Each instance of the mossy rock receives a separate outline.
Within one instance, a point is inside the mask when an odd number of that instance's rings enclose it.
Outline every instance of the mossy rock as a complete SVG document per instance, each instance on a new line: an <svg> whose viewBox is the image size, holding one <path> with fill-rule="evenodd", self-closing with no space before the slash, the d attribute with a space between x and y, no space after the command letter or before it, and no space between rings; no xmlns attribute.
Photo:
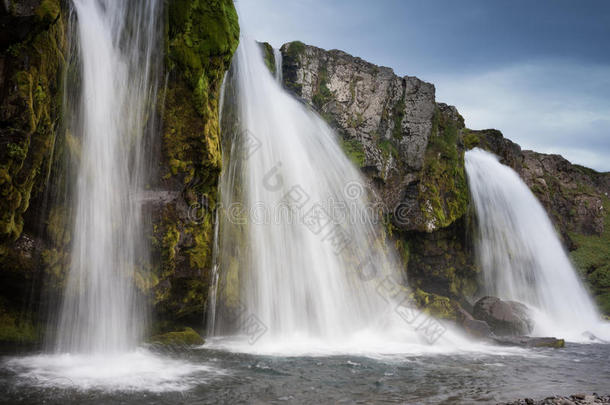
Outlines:
<svg viewBox="0 0 610 405"><path fill-rule="evenodd" d="M418 306L427 313L437 318L442 319L456 321L458 317L456 307L449 298L435 294L425 292L419 289L417 289L412 295L412 297Z"/></svg>
<svg viewBox="0 0 610 405"><path fill-rule="evenodd" d="M352 140L340 139L340 145L342 149L351 162L358 167L363 167L365 162L365 155L364 148L362 144L356 140Z"/></svg>
<svg viewBox="0 0 610 405"><path fill-rule="evenodd" d="M419 191L420 208L425 220L424 231L431 232L439 228L447 227L465 214L468 206L469 197L464 164L464 152L460 139L460 135L463 130L458 123L447 116L437 107L433 116L432 129L425 155L424 166L420 174Z"/></svg>
<svg viewBox="0 0 610 405"><path fill-rule="evenodd" d="M203 345L205 341L196 331L189 327L183 329L185 330L179 331L169 332L162 334L154 336L150 339L151 343L167 346L188 346Z"/></svg>
<svg viewBox="0 0 610 405"><path fill-rule="evenodd" d="M31 322L27 320L20 320L16 314L8 312L0 307L0 343L7 344L26 345L37 343L39 339L39 334L37 330Z"/></svg>
<svg viewBox="0 0 610 405"><path fill-rule="evenodd" d="M570 234L570 236L577 248L570 255L573 261L589 288L601 312L606 315L610 315L610 208L610 198L603 198L603 205L606 210L604 221L604 231L600 236L596 235L585 235L575 232Z"/></svg>
<svg viewBox="0 0 610 405"><path fill-rule="evenodd" d="M262 50L265 64L274 77L276 73L276 64L274 51L272 46L267 42L260 42L258 43Z"/></svg>

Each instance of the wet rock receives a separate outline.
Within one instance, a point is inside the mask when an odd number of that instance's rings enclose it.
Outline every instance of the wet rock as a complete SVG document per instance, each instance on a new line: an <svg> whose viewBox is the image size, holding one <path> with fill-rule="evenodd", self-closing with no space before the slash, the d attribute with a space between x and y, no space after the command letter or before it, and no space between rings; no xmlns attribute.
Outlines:
<svg viewBox="0 0 610 405"><path fill-rule="evenodd" d="M482 298L474 305L473 314L474 318L483 321L487 322L494 334L498 336L515 336L526 335L531 333L533 325L529 315L527 306L521 303L513 301L504 301L496 297L487 296Z"/></svg>
<svg viewBox="0 0 610 405"><path fill-rule="evenodd" d="M462 325L467 333L472 336L478 338L487 338L493 335L492 331L489 325L484 321L473 319L466 319Z"/></svg>
<svg viewBox="0 0 610 405"><path fill-rule="evenodd" d="M164 346L182 346L201 345L205 343L204 339L194 330L188 327L183 329L185 330L165 333L163 334L157 335L151 338L151 343Z"/></svg>
<svg viewBox="0 0 610 405"><path fill-rule="evenodd" d="M493 342L497 344L508 346L533 347L540 347L561 348L565 346L565 340L552 337L541 337L519 336L504 336L502 337L492 337Z"/></svg>

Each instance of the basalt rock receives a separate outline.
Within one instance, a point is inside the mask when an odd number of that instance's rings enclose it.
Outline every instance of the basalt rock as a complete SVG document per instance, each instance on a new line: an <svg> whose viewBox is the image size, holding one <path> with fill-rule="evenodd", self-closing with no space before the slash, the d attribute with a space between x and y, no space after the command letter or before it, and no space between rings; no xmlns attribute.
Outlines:
<svg viewBox="0 0 610 405"><path fill-rule="evenodd" d="M528 313L528 309L524 304L513 301L504 301L496 297L486 296L477 301L474 306L473 315L476 319L487 322L493 333L498 336L515 335L526 335L531 333L533 325Z"/></svg>

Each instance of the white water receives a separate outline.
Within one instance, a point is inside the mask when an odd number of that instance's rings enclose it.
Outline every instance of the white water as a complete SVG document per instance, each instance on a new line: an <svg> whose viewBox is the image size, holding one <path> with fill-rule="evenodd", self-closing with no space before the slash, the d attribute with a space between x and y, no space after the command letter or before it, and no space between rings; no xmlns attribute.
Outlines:
<svg viewBox="0 0 610 405"><path fill-rule="evenodd" d="M360 173L350 162L338 145L336 135L320 117L283 90L264 63L260 47L254 42L242 37L226 84L225 105L223 109L224 168L221 178L221 200L223 209L220 231L219 278L215 322L210 329L217 335L238 335L249 340L229 338L211 339L211 346L236 350L284 354L293 353L332 353L350 351L434 352L472 348L472 345L452 332L445 333L433 348L415 327L399 315L398 306L408 293L392 249L386 246L375 208L370 202ZM321 229L311 218L312 209L321 214L327 224ZM344 246L332 237L333 232L343 232ZM238 129L229 123L239 122Z"/></svg>
<svg viewBox="0 0 610 405"><path fill-rule="evenodd" d="M465 162L468 180L478 219L478 234L476 242L477 257L483 272L485 293L503 298L522 302L534 309L535 335L563 337L572 340L586 340L582 333L588 331L603 339L610 338L608 324L601 323L599 314L592 300L580 281L543 207L515 171L499 162L495 155L479 149L466 152Z"/></svg>
<svg viewBox="0 0 610 405"><path fill-rule="evenodd" d="M84 390L99 390L107 392L120 391L144 391L151 392L186 391L211 379L223 376L224 372L210 365L187 363L183 361L160 356L143 349L138 349L130 352L120 353L87 355L77 354L44 354L22 358L10 358L6 364L7 368L19 375L24 385Z"/></svg>
<svg viewBox="0 0 610 405"><path fill-rule="evenodd" d="M275 63L275 77L278 82L278 83L282 84L283 80L282 60L283 60L282 54L280 50L275 48L274 47L273 51Z"/></svg>
<svg viewBox="0 0 610 405"><path fill-rule="evenodd" d="M71 262L54 347L56 353L11 359L8 364L25 381L39 386L114 391L183 391L223 373L205 364L193 364L168 358L138 347L147 312L136 297L134 277L138 260L147 258L141 230L141 207L137 197L145 179L145 144L150 133L146 129L155 106L156 82L154 75L160 61L158 50L161 41L162 4L160 0L132 1L98 0L73 0L77 16L78 50L82 77L81 98L77 108L70 114L77 116L72 132L80 131L82 151L76 190L74 231Z"/></svg>
<svg viewBox="0 0 610 405"><path fill-rule="evenodd" d="M158 20L161 6L158 1L129 3L109 0L73 0L78 22L78 34L82 81L81 105L75 113L79 114L82 150L76 189L74 230L71 262L61 309L56 346L57 351L89 353L118 352L134 349L141 335L145 314L136 299L133 277L138 256L144 254L140 226L141 208L136 198L143 176L140 156L150 104L154 102L154 81L150 76Z"/></svg>

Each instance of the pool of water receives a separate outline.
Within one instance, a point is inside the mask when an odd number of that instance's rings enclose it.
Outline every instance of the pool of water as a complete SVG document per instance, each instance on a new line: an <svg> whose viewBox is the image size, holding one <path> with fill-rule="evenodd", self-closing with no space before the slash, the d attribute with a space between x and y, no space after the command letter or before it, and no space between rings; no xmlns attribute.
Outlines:
<svg viewBox="0 0 610 405"><path fill-rule="evenodd" d="M253 404L276 403L435 403L456 404L492 403L526 397L543 398L550 395L565 395L580 392L607 394L610 389L610 345L568 343L564 349L493 350L482 353L453 353L386 355L381 356L353 355L278 356L233 352L213 346L158 352L143 349L134 354L116 358L94 359L30 354L17 356L5 355L0 360L0 403L15 404L61 403L66 404L103 404L246 403Z"/></svg>

